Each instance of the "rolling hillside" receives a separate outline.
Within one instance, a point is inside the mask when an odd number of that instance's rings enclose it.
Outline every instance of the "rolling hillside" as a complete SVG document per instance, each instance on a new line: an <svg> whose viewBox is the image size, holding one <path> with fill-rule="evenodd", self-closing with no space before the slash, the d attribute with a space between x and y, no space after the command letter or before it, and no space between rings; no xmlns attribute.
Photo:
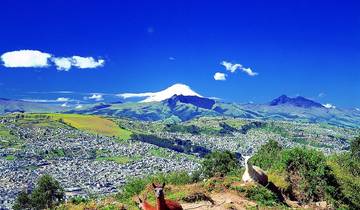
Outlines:
<svg viewBox="0 0 360 210"><path fill-rule="evenodd" d="M43 112L44 113L65 111L66 109L60 106L50 105L48 104L31 102L20 100L16 100L10 99L0 98L0 114L4 114L18 112L24 112L39 113Z"/></svg>
<svg viewBox="0 0 360 210"><path fill-rule="evenodd" d="M101 106L97 105L80 110L72 110L67 113L93 114L122 117L148 121L166 120L167 121L186 121L195 118L205 116L226 116L240 118L270 120L276 120L293 121L313 123L323 123L340 126L360 128L360 112L354 109L326 108L318 103L302 97L292 98L285 98L282 96L267 104L246 104L226 103L210 99L202 98L194 96L175 96L161 102L140 103L104 104Z"/></svg>

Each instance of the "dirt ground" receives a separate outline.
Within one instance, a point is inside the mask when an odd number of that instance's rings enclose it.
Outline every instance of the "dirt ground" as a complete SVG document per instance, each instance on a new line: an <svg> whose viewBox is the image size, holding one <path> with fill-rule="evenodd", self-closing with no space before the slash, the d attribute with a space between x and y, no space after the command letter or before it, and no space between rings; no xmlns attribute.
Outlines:
<svg viewBox="0 0 360 210"><path fill-rule="evenodd" d="M233 210L237 209L239 210L257 206L257 204L244 198L240 197L240 196L233 193L227 192L223 193L214 193L209 195L212 199L214 202L214 204L208 201L202 201L194 203L181 203L182 207L186 210L194 209L199 210L206 210L210 209L214 210L235 209Z"/></svg>

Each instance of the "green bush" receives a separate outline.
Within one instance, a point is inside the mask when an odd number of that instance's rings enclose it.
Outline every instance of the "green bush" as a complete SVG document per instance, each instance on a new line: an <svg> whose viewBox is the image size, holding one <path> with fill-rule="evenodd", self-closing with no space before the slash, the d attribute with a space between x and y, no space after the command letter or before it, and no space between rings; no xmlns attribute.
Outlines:
<svg viewBox="0 0 360 210"><path fill-rule="evenodd" d="M351 148L351 153L352 157L358 159L359 162L360 156L360 137L358 137L354 139L351 143L350 150Z"/></svg>
<svg viewBox="0 0 360 210"><path fill-rule="evenodd" d="M33 192L32 191L31 196L32 206L36 209L42 209L51 208L57 205L63 201L65 195L63 189L60 185L58 181L54 179L49 175L44 175L38 180L37 185Z"/></svg>
<svg viewBox="0 0 360 210"><path fill-rule="evenodd" d="M339 183L341 191L344 196L343 198L339 200L340 206L343 204L347 206L347 209L360 209L360 169L360 161L357 161L353 158L351 153L344 153L342 154L334 155L329 158L328 163L334 172L335 176Z"/></svg>
<svg viewBox="0 0 360 210"><path fill-rule="evenodd" d="M60 186L59 182L54 179L49 175L44 175L40 177L34 190L29 194L25 192L21 192L18 196L13 207L15 209L45 209L52 208L56 206L62 202L65 196L63 188Z"/></svg>
<svg viewBox="0 0 360 210"><path fill-rule="evenodd" d="M286 185L285 189L289 196L304 204L311 202L321 201L325 200L337 207L346 206L355 206L349 201L358 199L356 193L360 190L354 179L347 179L347 183L340 177L354 176L358 176L360 172L360 161L356 161L354 158L350 158L350 153L345 161L344 156L342 160L332 162L333 168L328 163L329 158L325 157L323 153L315 150L303 147L299 147L290 149L282 149L276 141L269 141L267 144L263 145L251 159L254 164L270 172L283 176ZM336 168L334 165L338 166L336 171L341 171L342 175L336 175L334 168ZM345 185L341 183L346 183L347 194L343 189ZM350 192L355 193L350 196ZM345 173L344 169L347 169Z"/></svg>
<svg viewBox="0 0 360 210"><path fill-rule="evenodd" d="M280 166L286 172L287 176L286 180L289 184L289 191L292 196L302 203L309 203L309 202L326 200L331 201L341 199L341 194L338 183L331 169L327 164L324 154L316 150L303 148L294 148L292 149L284 150L281 155Z"/></svg>
<svg viewBox="0 0 360 210"><path fill-rule="evenodd" d="M31 201L30 197L27 193L23 191L24 192L20 192L20 193L17 197L13 206L13 209L16 210L30 209L31 207Z"/></svg>
<svg viewBox="0 0 360 210"><path fill-rule="evenodd" d="M270 140L270 141L260 147L260 148L255 155L251 158L251 162L255 165L258 166L264 170L266 170L270 169L273 165L275 163L279 160L282 149L281 145L276 141L274 140Z"/></svg>
<svg viewBox="0 0 360 210"><path fill-rule="evenodd" d="M259 185L255 185L255 186L245 190L245 196L250 199L253 200L262 205L269 206L273 206L278 204L279 202L276 195L265 187Z"/></svg>
<svg viewBox="0 0 360 210"><path fill-rule="evenodd" d="M91 199L80 196L74 196L76 197L72 197L70 200L70 202L77 205L81 203L88 203L90 200Z"/></svg>
<svg viewBox="0 0 360 210"><path fill-rule="evenodd" d="M211 177L218 175L225 175L230 172L239 168L239 165L237 160L235 154L228 151L220 152L221 151L217 151L210 154L206 155L204 160L203 160L201 169L203 174L206 178Z"/></svg>

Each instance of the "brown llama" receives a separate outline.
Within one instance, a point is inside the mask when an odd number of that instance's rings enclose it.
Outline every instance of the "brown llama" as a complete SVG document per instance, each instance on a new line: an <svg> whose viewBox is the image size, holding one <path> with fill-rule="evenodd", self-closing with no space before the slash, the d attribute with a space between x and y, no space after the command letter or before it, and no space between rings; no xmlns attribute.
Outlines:
<svg viewBox="0 0 360 210"><path fill-rule="evenodd" d="M154 190L157 202L156 209L159 210L183 210L182 206L177 202L175 201L165 199L164 192L164 188L165 184L164 182L161 186L155 185L153 182L152 185L154 189Z"/></svg>
<svg viewBox="0 0 360 210"><path fill-rule="evenodd" d="M139 209L146 210L157 210L157 208L153 206L146 201L146 196L143 201L140 197L138 197L139 203Z"/></svg>

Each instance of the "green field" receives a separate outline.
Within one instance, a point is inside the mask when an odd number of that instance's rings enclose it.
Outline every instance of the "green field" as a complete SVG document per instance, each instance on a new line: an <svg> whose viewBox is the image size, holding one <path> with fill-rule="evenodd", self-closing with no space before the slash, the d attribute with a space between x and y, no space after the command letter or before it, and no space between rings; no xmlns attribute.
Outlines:
<svg viewBox="0 0 360 210"><path fill-rule="evenodd" d="M132 160L131 158L124 156L112 156L110 157L99 157L95 159L98 161L112 161L118 164L125 164L131 162Z"/></svg>
<svg viewBox="0 0 360 210"><path fill-rule="evenodd" d="M1 125L0 126L0 148L20 148L23 142L17 137L12 134L11 133L5 126Z"/></svg>
<svg viewBox="0 0 360 210"><path fill-rule="evenodd" d="M47 114L47 115L56 120L57 120L61 121L70 126L80 130L86 131L92 133L99 134L107 136L115 136L121 139L125 140L129 139L132 133L131 131L120 128L116 123L108 119L98 116L91 115L69 114Z"/></svg>

